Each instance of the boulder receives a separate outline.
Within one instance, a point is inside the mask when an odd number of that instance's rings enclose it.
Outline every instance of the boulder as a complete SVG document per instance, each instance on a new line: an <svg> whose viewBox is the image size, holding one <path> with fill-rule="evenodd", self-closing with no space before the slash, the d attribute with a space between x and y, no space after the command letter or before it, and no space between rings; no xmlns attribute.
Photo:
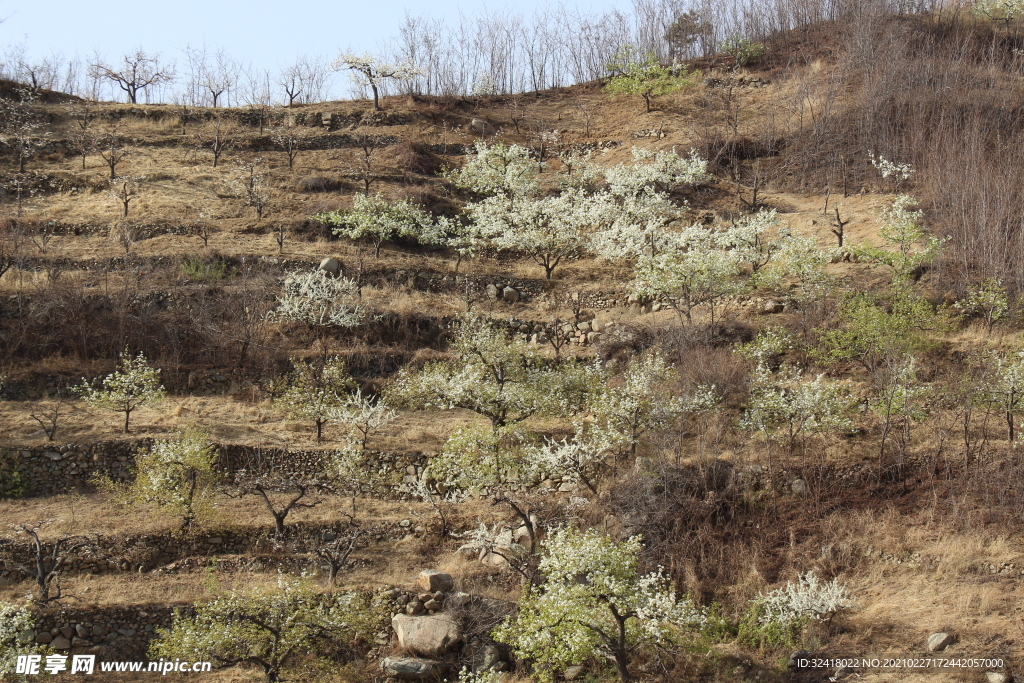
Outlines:
<svg viewBox="0 0 1024 683"><path fill-rule="evenodd" d="M418 584L424 591L432 593L439 591L447 592L454 588L454 581L450 574L428 569L421 572L418 577Z"/></svg>
<svg viewBox="0 0 1024 683"><path fill-rule="evenodd" d="M71 648L71 643L69 639L63 636L59 636L54 638L50 644L53 649L62 650L67 650Z"/></svg>
<svg viewBox="0 0 1024 683"><path fill-rule="evenodd" d="M501 293L497 286L493 284L488 284L486 288L486 294L489 299L496 300L501 298Z"/></svg>
<svg viewBox="0 0 1024 683"><path fill-rule="evenodd" d="M510 286L506 286L502 291L502 298L510 303L514 303L520 301L520 293L515 289Z"/></svg>
<svg viewBox="0 0 1024 683"><path fill-rule="evenodd" d="M762 313L767 314L777 314L785 311L785 306L782 302L771 300L767 300L762 307Z"/></svg>
<svg viewBox="0 0 1024 683"><path fill-rule="evenodd" d="M43 631L35 637L35 642L39 644L48 644L52 642L53 636L49 632Z"/></svg>
<svg viewBox="0 0 1024 683"><path fill-rule="evenodd" d="M807 660L811 658L811 652L802 648L801 650L797 650L791 653L787 660L787 669L798 669L805 668L801 666L801 660Z"/></svg>
<svg viewBox="0 0 1024 683"><path fill-rule="evenodd" d="M458 626L452 618L445 614L426 616L411 616L397 613L392 619L392 625L398 637L400 646L407 652L427 657L441 656L459 644L463 638Z"/></svg>
<svg viewBox="0 0 1024 683"><path fill-rule="evenodd" d="M954 636L945 632L938 632L929 636L927 640L927 647L930 652L935 652L943 650L954 642Z"/></svg>
<svg viewBox="0 0 1024 683"><path fill-rule="evenodd" d="M580 678L584 672L584 667L580 665L569 666L564 672L563 676L566 681L574 681Z"/></svg>
<svg viewBox="0 0 1024 683"><path fill-rule="evenodd" d="M341 263L336 259L331 257L327 257L320 262L318 269L326 272L337 279L341 274Z"/></svg>
<svg viewBox="0 0 1024 683"><path fill-rule="evenodd" d="M402 680L423 680L439 678L443 670L441 663L433 660L409 657L386 657L380 664L382 670L388 676Z"/></svg>

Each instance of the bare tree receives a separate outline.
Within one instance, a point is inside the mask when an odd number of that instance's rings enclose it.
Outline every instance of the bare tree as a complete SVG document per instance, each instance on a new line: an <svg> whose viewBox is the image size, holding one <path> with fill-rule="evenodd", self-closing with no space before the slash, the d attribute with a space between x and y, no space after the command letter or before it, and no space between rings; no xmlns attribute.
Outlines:
<svg viewBox="0 0 1024 683"><path fill-rule="evenodd" d="M0 100L0 120L2 124L2 141L14 148L17 159L18 173L24 173L27 160L32 157L45 142L47 136L35 107L37 94L30 89L23 88L16 91L16 99L6 98Z"/></svg>
<svg viewBox="0 0 1024 683"><path fill-rule="evenodd" d="M91 545L91 539L85 536L74 536L63 534L53 542L45 542L40 539L39 532L48 522L41 522L33 526L23 525L11 525L17 533L28 535L31 539L34 550L31 563L21 563L9 558L4 560L5 564L29 579L34 581L36 586L35 602L43 606L59 600L63 597L59 583L59 578L63 568L73 554Z"/></svg>
<svg viewBox="0 0 1024 683"><path fill-rule="evenodd" d="M247 69L245 75L246 79L243 97L247 108L256 116L260 135L262 135L271 109L273 97L270 82L270 73L266 70L259 71Z"/></svg>
<svg viewBox="0 0 1024 683"><path fill-rule="evenodd" d="M323 92L326 79L326 70L323 65L315 59L303 56L296 59L294 63L283 68L278 77L278 83L284 90L288 100L287 106L292 107L298 103L316 101L323 96Z"/></svg>
<svg viewBox="0 0 1024 683"><path fill-rule="evenodd" d="M353 551L361 546L365 533L354 520L350 520L345 533L332 538L323 540L321 544L315 547L313 551L328 571L327 586L332 589L336 582L337 576L348 564L348 559Z"/></svg>
<svg viewBox="0 0 1024 683"><path fill-rule="evenodd" d="M275 145L283 150L287 156L289 169L293 168L294 161L300 150L304 147L306 140L298 128L294 126L289 127L283 126L271 130L271 138Z"/></svg>
<svg viewBox="0 0 1024 683"><path fill-rule="evenodd" d="M29 414L32 419L39 423L49 441L54 441L61 420L67 413L70 406L62 386L59 386L55 397L40 402L35 410Z"/></svg>
<svg viewBox="0 0 1024 683"><path fill-rule="evenodd" d="M278 475L251 475L240 469L235 476L235 484L232 490L227 491L229 496L238 498L250 495L259 496L275 522L275 540L280 541L285 531L285 520L293 510L313 508L325 502L319 495L315 484L305 480Z"/></svg>
<svg viewBox="0 0 1024 683"><path fill-rule="evenodd" d="M124 134L125 125L123 119L118 119L107 126L106 130L101 133L97 146L98 153L104 160L108 166L110 180L117 178L116 167L123 159L131 154L130 148L126 146L126 140Z"/></svg>
<svg viewBox="0 0 1024 683"><path fill-rule="evenodd" d="M223 153L234 145L237 132L236 128L218 112L205 126L199 136L200 145L208 147L213 155L213 167L216 168Z"/></svg>
<svg viewBox="0 0 1024 683"><path fill-rule="evenodd" d="M97 115L95 105L86 101L80 101L67 107L66 110L69 117L75 124L71 136L71 142L74 148L81 157L83 170L86 170L87 155L95 149L96 139L92 129L92 125Z"/></svg>
<svg viewBox="0 0 1024 683"><path fill-rule="evenodd" d="M239 162L239 180L245 196L245 203L256 211L257 221L261 221L270 201L270 189L264 174L263 158L258 156Z"/></svg>
<svg viewBox="0 0 1024 683"><path fill-rule="evenodd" d="M20 261L21 248L24 240L24 234L17 220L11 219L0 222L0 278Z"/></svg>
<svg viewBox="0 0 1024 683"><path fill-rule="evenodd" d="M127 218L131 201L138 197L141 192L142 179L141 176L134 175L130 176L118 176L110 180L110 185L109 194L121 204L123 211L122 218Z"/></svg>
<svg viewBox="0 0 1024 683"><path fill-rule="evenodd" d="M365 134L353 135L353 142L358 149L355 153L355 159L353 164L347 171L363 183L365 196L369 196L371 185L376 179L374 172L374 155L381 145L375 137Z"/></svg>
<svg viewBox="0 0 1024 683"><path fill-rule="evenodd" d="M100 61L90 65L90 74L96 77L105 79L115 84L126 93L129 102L135 104L138 100L138 93L154 85L173 81L175 74L173 65L161 65L159 58L159 54L151 56L146 54L141 48L133 53L125 54L119 67L112 66Z"/></svg>

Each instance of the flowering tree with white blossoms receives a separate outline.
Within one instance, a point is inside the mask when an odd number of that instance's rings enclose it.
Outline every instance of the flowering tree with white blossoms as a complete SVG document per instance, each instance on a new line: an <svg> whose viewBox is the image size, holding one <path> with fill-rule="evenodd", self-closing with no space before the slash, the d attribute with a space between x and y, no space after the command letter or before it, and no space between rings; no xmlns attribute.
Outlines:
<svg viewBox="0 0 1024 683"><path fill-rule="evenodd" d="M661 253L655 256L644 256L636 263L634 279L628 287L635 295L646 298L667 297L669 305L676 310L682 324L692 324L692 312L699 306L708 306L713 324L716 306L725 298L739 292L743 285L738 279L741 264L736 253L718 248L714 234L701 226L690 226L680 233L679 243L682 248Z"/></svg>
<svg viewBox="0 0 1024 683"><path fill-rule="evenodd" d="M596 231L591 236L590 249L603 259L635 261L644 255L654 257L665 250L680 247L680 235L669 228L683 215L681 209L666 194L649 189L638 194L619 198L606 191L592 196L589 200L590 211Z"/></svg>
<svg viewBox="0 0 1024 683"><path fill-rule="evenodd" d="M929 237L922 223L923 211L910 209L918 201L907 195L899 195L881 217L881 225L877 234L889 244L887 248L867 247L860 249L864 254L892 268L893 283L903 283L910 279L917 268L930 262L936 257L945 240L933 236Z"/></svg>
<svg viewBox="0 0 1024 683"><path fill-rule="evenodd" d="M357 442L361 450L365 452L370 435L381 430L396 419L398 415L397 411L389 406L383 398L379 397L375 399L363 394L362 389L357 389L355 393L350 395L340 407L328 410L329 417L334 421L348 424L358 435Z"/></svg>
<svg viewBox="0 0 1024 683"><path fill-rule="evenodd" d="M519 657L533 661L538 682L549 683L569 666L603 653L614 660L621 682L631 680L629 669L632 653L644 644L668 645L679 642L688 630L699 630L707 624L707 616L688 599L676 597L666 576L660 572L643 575L639 572L640 537L634 536L623 542L616 542L595 530L582 531L572 528L554 530L543 543L544 553L538 568L545 577L544 584L523 593L518 614L504 623L494 634L495 639L513 646Z"/></svg>
<svg viewBox="0 0 1024 683"><path fill-rule="evenodd" d="M133 358L126 348L120 355L117 369L103 379L100 387L89 386L84 380L78 391L85 403L90 406L121 412L125 414L123 433L129 433L129 422L130 414L139 407L162 400L166 397L166 392L160 381L160 370L150 366L142 353Z"/></svg>
<svg viewBox="0 0 1024 683"><path fill-rule="evenodd" d="M996 408L1004 414L1008 429L1008 442L1013 443L1015 436L1015 415L1024 409L1024 350L1008 353L990 352L987 359L991 370L990 379L985 390L980 397L981 402Z"/></svg>
<svg viewBox="0 0 1024 683"><path fill-rule="evenodd" d="M5 678L10 676L12 681L25 681L29 678L14 673L17 657L21 655L35 654L39 648L33 642L31 637L26 638L25 633L31 635L34 622L31 612L28 607L4 602L0 602L0 672Z"/></svg>
<svg viewBox="0 0 1024 683"><path fill-rule="evenodd" d="M602 441L627 447L630 455L635 455L637 446L642 436L649 431L669 426L683 411L683 398L673 395L669 388L673 378L673 367L660 355L655 352L647 352L634 359L623 374L621 384L603 386L589 406L595 421L593 431Z"/></svg>
<svg viewBox="0 0 1024 683"><path fill-rule="evenodd" d="M350 70L356 83L363 87L370 86L373 96L373 107L375 111L381 110L379 99L379 91L385 81L392 79L407 80L422 74L422 70L412 63L388 64L368 53L357 55L353 53L342 53L332 65L335 70Z"/></svg>
<svg viewBox="0 0 1024 683"><path fill-rule="evenodd" d="M852 599L846 588L839 583L837 578L825 583L819 579L814 570L798 576L796 581L791 582L756 599L760 609L759 623L764 624L782 624L805 623L810 620L829 621L840 611L851 607Z"/></svg>
<svg viewBox="0 0 1024 683"><path fill-rule="evenodd" d="M457 186L484 197L503 197L511 206L518 198L535 195L538 189L534 171L535 162L531 157L529 150L518 145L506 145L502 143L490 145L480 139L475 144L476 153L468 158L462 168L450 172L447 177Z"/></svg>
<svg viewBox="0 0 1024 683"><path fill-rule="evenodd" d="M529 256L544 269L546 279L550 279L553 271L561 262L581 256L585 243L584 231L593 221L588 200L579 190L566 190L557 196L534 198L523 198L511 203L500 197L492 197L468 206L467 211L479 234L497 249L521 253Z"/></svg>
<svg viewBox="0 0 1024 683"><path fill-rule="evenodd" d="M819 433L844 430L852 427L851 415L853 401L845 387L820 375L806 380L799 370L790 366L783 366L777 373L769 374L762 367L756 375L750 398L741 425L745 429L762 432L767 439L780 430L786 438L789 451L793 451L800 436L806 432Z"/></svg>
<svg viewBox="0 0 1024 683"><path fill-rule="evenodd" d="M311 420L315 425L317 443L321 442L323 427L327 422L339 419L347 415L346 408L350 402L349 393L356 385L347 372L343 360L337 356L330 356L314 362L292 359L294 368L288 377L287 389L274 403L293 418Z"/></svg>
<svg viewBox="0 0 1024 683"><path fill-rule="evenodd" d="M357 645L373 638L383 625L382 614L387 611L381 603L364 593L317 594L307 583L280 577L276 591L234 592L197 605L193 617L176 612L170 629L158 629L156 638L150 643L150 657L154 659L185 659L214 662L219 669L246 663L254 664L262 669L267 683L280 681L283 670L296 659L311 654L331 654L320 647L327 646L350 660Z"/></svg>
<svg viewBox="0 0 1024 683"><path fill-rule="evenodd" d="M384 241L391 241L400 236L419 236L432 222L430 214L407 200L389 202L379 194L374 196L356 195L351 210L327 212L314 215L312 219L324 224L333 226L333 234L356 240L366 238L373 244L375 258L379 258L381 247Z"/></svg>
<svg viewBox="0 0 1024 683"><path fill-rule="evenodd" d="M733 226L719 235L719 242L723 247L734 250L738 259L750 265L754 274L770 263L773 258L783 252L792 234L787 228L780 227L776 209L762 210L752 216L746 216L735 222Z"/></svg>
<svg viewBox="0 0 1024 683"><path fill-rule="evenodd" d="M637 196L648 189L660 192L669 192L679 186L696 184L708 179L708 162L692 150L689 156L681 156L674 149L655 152L637 147L631 150L634 160L633 164L621 164L605 169L603 173L610 192L616 197Z"/></svg>
<svg viewBox="0 0 1024 683"><path fill-rule="evenodd" d="M156 440L148 449L141 449L135 460L135 478L129 483L102 482L102 487L111 490L118 499L127 504L151 504L181 516L183 528L191 528L195 523L208 514L213 502L215 487L220 477L216 468L218 453L205 432L196 428L186 428L167 439Z"/></svg>
<svg viewBox="0 0 1024 683"><path fill-rule="evenodd" d="M452 359L431 362L418 369L405 369L399 373L389 388L388 395L390 403L418 408L467 409L489 419L494 430L520 422L535 414L551 412L570 413L580 408L595 381L589 368L573 363L550 364L527 342L495 327L486 320L467 318L461 322L449 347Z"/></svg>
<svg viewBox="0 0 1024 683"><path fill-rule="evenodd" d="M326 271L317 269L312 271L294 271L285 278L283 292L278 298L278 305L270 314L270 320L304 323L316 329L331 327L354 327L363 323L367 316L365 307L359 300L359 291L356 282L344 277L335 277Z"/></svg>

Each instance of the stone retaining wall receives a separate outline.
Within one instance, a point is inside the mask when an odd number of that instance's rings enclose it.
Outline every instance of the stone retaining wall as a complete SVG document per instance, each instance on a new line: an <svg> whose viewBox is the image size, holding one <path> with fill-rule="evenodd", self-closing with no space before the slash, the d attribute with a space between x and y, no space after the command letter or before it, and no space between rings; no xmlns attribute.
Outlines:
<svg viewBox="0 0 1024 683"><path fill-rule="evenodd" d="M5 484L17 482L25 487L19 494L31 496L51 495L86 486L92 477L105 475L116 481L125 481L129 479L137 450L151 446L152 439L107 441L90 444L41 445L0 449L0 492L6 490ZM322 450L294 451L272 448L260 448L237 444L222 444L217 446L220 456L219 467L229 475L242 468L253 474L273 473L300 476L305 479L316 478L316 473L323 471L326 459L331 452ZM381 475L395 475L389 479L397 480L418 474L426 463L427 456L420 452L375 452L370 455L371 466ZM399 483L384 486L384 494L393 492Z"/></svg>

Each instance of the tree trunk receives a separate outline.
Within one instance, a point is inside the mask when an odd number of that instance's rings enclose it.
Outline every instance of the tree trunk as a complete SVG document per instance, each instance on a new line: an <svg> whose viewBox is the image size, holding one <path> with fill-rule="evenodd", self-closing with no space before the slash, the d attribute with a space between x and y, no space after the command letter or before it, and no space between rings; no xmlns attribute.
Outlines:
<svg viewBox="0 0 1024 683"><path fill-rule="evenodd" d="M129 433L129 418L131 410L125 410L125 417L123 429L123 433Z"/></svg>

